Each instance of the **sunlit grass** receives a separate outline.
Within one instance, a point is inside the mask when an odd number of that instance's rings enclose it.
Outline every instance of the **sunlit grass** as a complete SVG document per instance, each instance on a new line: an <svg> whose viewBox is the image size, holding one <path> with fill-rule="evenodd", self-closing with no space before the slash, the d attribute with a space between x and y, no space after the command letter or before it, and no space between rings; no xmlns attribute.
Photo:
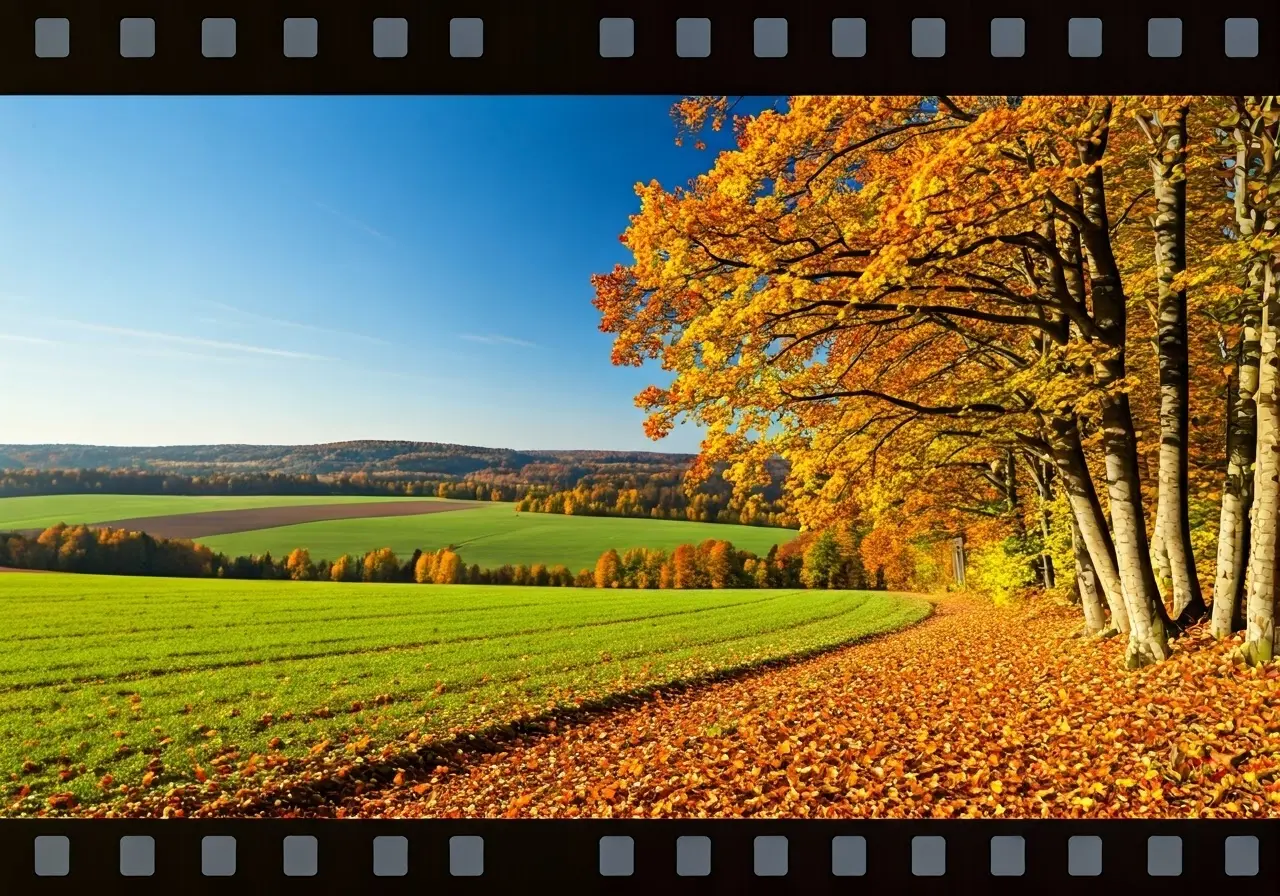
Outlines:
<svg viewBox="0 0 1280 896"><path fill-rule="evenodd" d="M923 599L875 593L810 591L639 591L514 587L390 585L159 579L12 573L0 575L0 618L5 619L6 649L0 656L0 765L12 800L23 785L30 789L25 812L54 792L74 792L82 803L105 798L100 779L136 783L154 758L163 763L158 782L192 781L195 765L236 746L246 754L273 749L292 756L355 726L379 739L392 740L416 731L429 738L538 713L552 707L830 646L914 623L929 613Z"/></svg>
<svg viewBox="0 0 1280 896"><path fill-rule="evenodd" d="M323 521L208 537L199 541L229 555L271 553L278 557L297 547L306 547L314 559L333 559L344 553L362 554L372 549L390 547L405 559L416 549L435 550L455 544L465 564L490 568L508 564L566 565L572 572L594 567L599 555L612 547L620 552L639 547L672 550L682 544L698 544L708 539L728 540L737 548L764 556L773 545L791 541L799 533L789 529L639 518L595 517L537 513L516 513L511 503L478 504L467 510L410 516Z"/></svg>

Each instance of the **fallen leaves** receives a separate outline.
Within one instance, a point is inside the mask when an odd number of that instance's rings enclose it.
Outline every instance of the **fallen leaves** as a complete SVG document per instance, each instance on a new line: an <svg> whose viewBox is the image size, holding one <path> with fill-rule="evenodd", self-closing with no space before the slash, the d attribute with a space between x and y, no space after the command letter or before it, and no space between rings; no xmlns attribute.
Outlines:
<svg viewBox="0 0 1280 896"><path fill-rule="evenodd" d="M934 618L912 629L784 669L706 688L695 697L639 707L512 745L506 751L474 756L466 773L449 776L430 788L430 798L367 790L352 807L359 816L440 816L462 806L468 814L520 816L1084 817L1271 816L1280 808L1280 724L1272 679L1230 665L1228 650L1197 630L1182 643L1174 661L1133 674L1119 669L1120 643L1084 640L1063 649L1066 633L1078 622L1071 612L999 610L965 598L947 597ZM1209 759L1198 765L1169 751L1178 741L1196 741Z"/></svg>

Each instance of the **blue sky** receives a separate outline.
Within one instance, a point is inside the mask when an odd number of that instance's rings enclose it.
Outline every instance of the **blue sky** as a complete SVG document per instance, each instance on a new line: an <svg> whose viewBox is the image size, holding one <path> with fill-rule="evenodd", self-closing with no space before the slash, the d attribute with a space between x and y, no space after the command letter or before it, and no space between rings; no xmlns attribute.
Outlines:
<svg viewBox="0 0 1280 896"><path fill-rule="evenodd" d="M687 424L658 444L645 439L632 396L663 373L655 367L623 369L609 365L610 337L599 332L588 277L629 259L617 238L638 206L633 184L654 178L671 187L710 165L710 153L675 146L669 98L321 98L47 98L0 99L0 377L0 442L124 444L303 443L361 439L411 439L518 448L696 450L698 433Z"/></svg>

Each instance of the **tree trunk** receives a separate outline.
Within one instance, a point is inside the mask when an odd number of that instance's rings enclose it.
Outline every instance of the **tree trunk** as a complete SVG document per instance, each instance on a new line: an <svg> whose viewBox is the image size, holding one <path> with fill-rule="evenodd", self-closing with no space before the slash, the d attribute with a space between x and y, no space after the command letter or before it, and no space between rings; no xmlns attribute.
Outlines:
<svg viewBox="0 0 1280 896"><path fill-rule="evenodd" d="M954 579L958 591L966 591L966 563L963 534L952 539L952 558Z"/></svg>
<svg viewBox="0 0 1280 896"><path fill-rule="evenodd" d="M1061 417L1050 420L1048 428L1048 439L1053 457L1070 505L1074 522L1080 533L1082 542L1091 560L1091 565L1111 613L1111 623L1120 633L1129 633L1129 620L1112 540L1103 511L1088 468L1075 418Z"/></svg>
<svg viewBox="0 0 1280 896"><path fill-rule="evenodd" d="M1006 449L1003 472L1005 479L1005 491L1008 502L1008 508L1010 513L1017 515L1019 506L1019 498L1017 482L1017 475L1014 452Z"/></svg>
<svg viewBox="0 0 1280 896"><path fill-rule="evenodd" d="M1111 225L1107 209L1101 164L1109 135L1110 103L1105 101L1096 117L1094 133L1078 142L1081 163L1092 166L1081 182L1082 211L1089 227L1082 233L1097 327L1107 351L1094 365L1096 383L1103 391L1101 420L1116 559L1130 625L1126 665L1132 668L1163 660L1169 656L1167 623L1155 582L1147 536L1139 475L1137 443L1128 396L1120 386L1126 374L1125 348L1127 327L1127 302L1110 239Z"/></svg>
<svg viewBox="0 0 1280 896"><path fill-rule="evenodd" d="M1204 617L1207 609L1199 583L1191 540L1188 510L1188 487L1189 364L1186 291L1175 281L1186 269L1186 201L1187 108L1181 107L1163 115L1158 125L1146 127L1155 144L1151 162L1156 210L1153 222L1157 276L1158 324L1157 334L1160 394L1160 434L1157 527L1161 543L1160 552L1167 557L1172 588L1171 616L1189 621Z"/></svg>
<svg viewBox="0 0 1280 896"><path fill-rule="evenodd" d="M1130 640L1125 663L1131 667L1138 667L1168 658L1169 652L1163 609L1156 587L1147 541L1138 474L1137 452L1128 397L1122 393L1111 395L1104 401L1102 419L1108 488L1118 570L1130 624Z"/></svg>
<svg viewBox="0 0 1280 896"><path fill-rule="evenodd" d="M1099 595L1096 574L1089 553L1085 547L1078 524L1073 517L1071 524L1073 553L1075 558L1077 590L1085 619L1086 628L1090 634L1098 635L1104 632L1106 625L1102 603Z"/></svg>
<svg viewBox="0 0 1280 896"><path fill-rule="evenodd" d="M1151 555L1157 590L1162 600L1166 599L1172 587L1173 579L1173 572L1168 551L1165 544L1164 534L1166 525L1164 509L1158 503L1156 517L1151 536Z"/></svg>
<svg viewBox="0 0 1280 896"><path fill-rule="evenodd" d="M1041 552L1040 563L1043 587L1050 592L1057 587L1056 571L1052 557L1047 548ZM1046 509L1042 514L1042 525L1043 537L1047 541L1050 536L1050 529L1048 513Z"/></svg>
<svg viewBox="0 0 1280 896"><path fill-rule="evenodd" d="M1244 285L1242 329L1233 389L1229 382L1227 447L1228 463L1221 510L1213 611L1212 634L1223 639L1244 625L1243 614L1239 611L1252 577L1248 573L1254 470L1257 446L1257 406L1255 402L1259 377L1260 333L1265 274L1263 260L1257 259L1250 264ZM1255 238L1261 223L1260 214L1249 200L1248 175L1253 160L1252 141L1242 121L1233 131L1236 153L1233 171L1233 186L1237 239L1247 242Z"/></svg>
<svg viewBox="0 0 1280 896"><path fill-rule="evenodd" d="M1275 606L1280 559L1278 531L1280 524L1280 358L1277 343L1280 332L1280 299L1276 280L1280 257L1272 257L1265 268L1260 337L1260 362L1257 396L1257 449L1254 486L1254 512L1250 550L1250 585L1247 597L1245 654L1250 662L1267 662L1276 653Z"/></svg>
<svg viewBox="0 0 1280 896"><path fill-rule="evenodd" d="M1043 587L1047 590L1053 590L1056 586L1056 573L1049 547L1052 531L1052 524L1050 507L1053 500L1053 466L1038 457L1027 457L1028 465L1037 489L1039 504L1040 527L1043 547L1040 558L1040 569Z"/></svg>
<svg viewBox="0 0 1280 896"><path fill-rule="evenodd" d="M1244 326L1235 374L1228 390L1228 430L1227 437L1228 467L1224 483L1217 556L1217 571L1214 590L1212 632L1216 638L1226 638L1237 628L1240 604L1245 593L1245 575L1250 537L1250 511L1252 506L1254 465L1257 445L1257 408L1255 404L1259 370L1259 332L1262 297L1262 265L1255 265L1250 273L1250 284L1245 297Z"/></svg>

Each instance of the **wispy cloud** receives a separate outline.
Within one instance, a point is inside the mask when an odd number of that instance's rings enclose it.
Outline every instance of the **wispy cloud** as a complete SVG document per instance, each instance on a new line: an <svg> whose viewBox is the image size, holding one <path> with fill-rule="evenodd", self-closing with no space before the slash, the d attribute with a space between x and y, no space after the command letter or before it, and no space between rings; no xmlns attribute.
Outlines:
<svg viewBox="0 0 1280 896"><path fill-rule="evenodd" d="M373 376L382 376L397 379L403 379L440 385L449 384L455 384L463 381L454 377L443 377L412 372L373 368L361 368L354 369Z"/></svg>
<svg viewBox="0 0 1280 896"><path fill-rule="evenodd" d="M126 350L127 354L139 356L186 360L195 360L242 364L247 360L242 356L234 356L210 354L170 348L148 349L133 348Z"/></svg>
<svg viewBox="0 0 1280 896"><path fill-rule="evenodd" d="M62 345L66 343L58 341L42 338L9 333L0 332L0 340L42 345Z"/></svg>
<svg viewBox="0 0 1280 896"><path fill-rule="evenodd" d="M165 333L128 328L71 320L57 319L56 323L63 326L115 335L240 352L259 355L300 360L333 361L337 359L313 354L239 343L211 340Z"/></svg>
<svg viewBox="0 0 1280 896"><path fill-rule="evenodd" d="M334 216L380 240L389 240L388 236L364 222L346 215L330 206L317 200L314 204L318 208Z"/></svg>
<svg viewBox="0 0 1280 896"><path fill-rule="evenodd" d="M368 335L267 316L235 307L221 302L211 301L204 301L205 305L233 315L239 316L243 318L277 326L362 340L381 345L390 344L385 340ZM218 323L210 318L200 318L202 323Z"/></svg>
<svg viewBox="0 0 1280 896"><path fill-rule="evenodd" d="M538 348L537 344L532 342L502 335L464 333L459 337L465 340L490 345L509 345L532 348Z"/></svg>

